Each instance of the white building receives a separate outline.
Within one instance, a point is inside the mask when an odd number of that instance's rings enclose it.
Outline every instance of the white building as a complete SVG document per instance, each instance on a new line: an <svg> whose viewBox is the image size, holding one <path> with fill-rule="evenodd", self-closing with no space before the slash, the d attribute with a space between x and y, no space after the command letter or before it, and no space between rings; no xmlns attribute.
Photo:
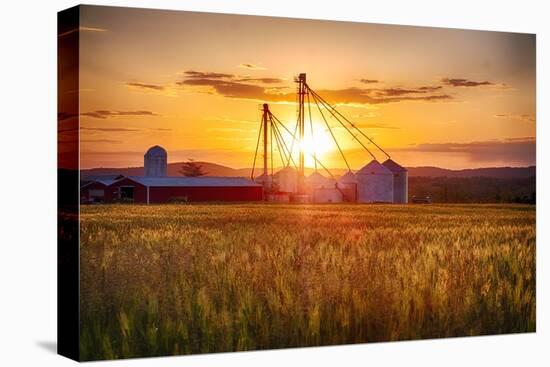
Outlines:
<svg viewBox="0 0 550 367"><path fill-rule="evenodd" d="M309 176L305 178L305 183L308 190L313 190L319 188L334 188L335 186L335 181L332 179L324 176L318 172L315 171Z"/></svg>
<svg viewBox="0 0 550 367"><path fill-rule="evenodd" d="M296 193L298 190L298 186L297 182L298 176L298 172L293 168L287 166L274 174L273 180L275 188L280 192L291 193Z"/></svg>
<svg viewBox="0 0 550 367"><path fill-rule="evenodd" d="M338 187L343 194L343 201L350 202L356 202L357 198L357 179L354 173L349 171L339 178L337 182Z"/></svg>
<svg viewBox="0 0 550 367"><path fill-rule="evenodd" d="M404 204L408 203L408 173L406 169L392 160L388 158L382 165L391 171L392 171L394 177L393 188L393 197L394 195L393 203Z"/></svg>
<svg viewBox="0 0 550 367"><path fill-rule="evenodd" d="M357 202L362 203L375 203L379 202L384 203L393 203L393 173L376 160L372 160L356 173L357 183Z"/></svg>

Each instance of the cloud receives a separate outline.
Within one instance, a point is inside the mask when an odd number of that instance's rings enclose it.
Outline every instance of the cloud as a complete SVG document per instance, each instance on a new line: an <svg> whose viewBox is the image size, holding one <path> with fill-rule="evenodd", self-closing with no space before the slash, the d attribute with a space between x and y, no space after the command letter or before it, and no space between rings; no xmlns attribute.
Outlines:
<svg viewBox="0 0 550 367"><path fill-rule="evenodd" d="M187 77L198 78L220 79L227 78L232 78L235 76L232 74L221 73L211 72L204 72L189 70L190 71L185 71L184 73Z"/></svg>
<svg viewBox="0 0 550 367"><path fill-rule="evenodd" d="M266 70L266 68L261 66L250 63L243 63L238 66L241 68L242 68L250 70Z"/></svg>
<svg viewBox="0 0 550 367"><path fill-rule="evenodd" d="M63 37L76 32L78 31L83 32L107 32L107 30L103 28L93 27L80 26L79 28L76 28L62 33L57 36L59 37Z"/></svg>
<svg viewBox="0 0 550 367"><path fill-rule="evenodd" d="M183 85L200 86L211 87L219 94L226 97L251 99L261 99L264 94L264 88L256 85L247 84L224 80L201 78L194 78L178 82L176 84Z"/></svg>
<svg viewBox="0 0 550 367"><path fill-rule="evenodd" d="M443 77L442 82L446 85L454 87L468 87L489 86L495 85L497 84L492 82L486 81L473 81L465 79L453 78L444 78Z"/></svg>
<svg viewBox="0 0 550 367"><path fill-rule="evenodd" d="M83 113L80 115L94 118L103 119L120 116L160 116L152 111L141 110L135 111L122 111L100 110Z"/></svg>
<svg viewBox="0 0 550 367"><path fill-rule="evenodd" d="M360 79L359 81L365 84L372 84L379 83L379 80L373 79Z"/></svg>
<svg viewBox="0 0 550 367"><path fill-rule="evenodd" d="M209 87L216 93L224 97L246 99L268 102L295 103L296 99L295 92L286 86L277 88L261 86L250 82L259 81L263 83L280 82L284 80L277 78L249 78L237 77L230 74L190 71L185 71L186 78L175 83L181 86ZM370 104L392 103L406 101L426 101L431 102L449 100L453 98L449 95L431 93L441 88L436 87L404 88L373 88L367 89L351 87L346 89L328 90L317 90L318 94L331 103L336 104L361 105Z"/></svg>
<svg viewBox="0 0 550 367"><path fill-rule="evenodd" d="M320 90L316 92L326 100L338 104L346 104L350 105L359 104L376 104L393 103L407 101L421 101L430 102L451 100L452 96L445 94L429 94L425 91L421 91L413 89L390 88L386 89L364 89L353 87L349 88L336 90Z"/></svg>
<svg viewBox="0 0 550 367"><path fill-rule="evenodd" d="M286 82L285 81L284 79L268 77L262 78L253 78L246 77L239 79L235 79L236 82L260 82L266 84L274 84Z"/></svg>
<svg viewBox="0 0 550 367"><path fill-rule="evenodd" d="M434 154L453 154L466 156L472 161L495 162L512 162L524 164L535 164L536 150L536 141L535 137L521 137L517 138L510 138L499 140L478 141L462 143L427 143L415 145L406 148L394 149L394 151L418 152Z"/></svg>
<svg viewBox="0 0 550 367"><path fill-rule="evenodd" d="M443 88L442 86L421 86L423 87L419 87L418 90L428 92L434 92Z"/></svg>
<svg viewBox="0 0 550 367"><path fill-rule="evenodd" d="M501 119L514 120L527 122L531 123L535 123L537 119L533 116L529 114L497 114L493 116L493 117Z"/></svg>
<svg viewBox="0 0 550 367"><path fill-rule="evenodd" d="M124 83L128 86L140 89L146 89L160 91L165 89L165 87L161 85L150 84L137 82L126 82L128 83Z"/></svg>

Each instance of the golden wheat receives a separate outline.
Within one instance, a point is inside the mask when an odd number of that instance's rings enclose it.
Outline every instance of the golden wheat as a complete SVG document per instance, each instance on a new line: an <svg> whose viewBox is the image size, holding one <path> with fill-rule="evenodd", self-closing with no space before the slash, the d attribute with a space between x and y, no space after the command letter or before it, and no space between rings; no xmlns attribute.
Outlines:
<svg viewBox="0 0 550 367"><path fill-rule="evenodd" d="M386 206L378 205L285 205L240 204L236 205L163 205L159 206L113 205L81 207L81 357L86 360L261 349L535 331L535 210L533 206L505 205Z"/></svg>

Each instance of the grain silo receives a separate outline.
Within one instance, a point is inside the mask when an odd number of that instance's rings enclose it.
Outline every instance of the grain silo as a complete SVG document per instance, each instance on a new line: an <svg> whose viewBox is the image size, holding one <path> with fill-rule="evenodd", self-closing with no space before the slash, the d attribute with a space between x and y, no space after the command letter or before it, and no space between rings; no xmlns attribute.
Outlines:
<svg viewBox="0 0 550 367"><path fill-rule="evenodd" d="M312 197L312 201L315 203L341 203L343 200L343 192L334 187L320 187L313 190Z"/></svg>
<svg viewBox="0 0 550 367"><path fill-rule="evenodd" d="M350 202L356 202L357 198L357 179L353 172L349 171L339 178L337 182L338 187L343 194L343 201Z"/></svg>
<svg viewBox="0 0 550 367"><path fill-rule="evenodd" d="M146 177L163 177L167 175L167 153L165 149L157 145L155 145L148 150L144 156L144 168Z"/></svg>
<svg viewBox="0 0 550 367"><path fill-rule="evenodd" d="M298 174L297 170L287 166L274 174L273 180L274 184L274 190L279 192L290 193L296 193L298 190Z"/></svg>
<svg viewBox="0 0 550 367"><path fill-rule="evenodd" d="M308 190L313 190L319 188L333 188L335 182L331 179L324 176L318 172L313 172L310 176L306 177L305 182L306 186Z"/></svg>
<svg viewBox="0 0 550 367"><path fill-rule="evenodd" d="M391 159L387 159L383 164L383 166L390 170L393 174L394 179L393 186L393 203L406 204L408 201L408 173L406 169Z"/></svg>
<svg viewBox="0 0 550 367"><path fill-rule="evenodd" d="M270 175L263 174L258 176L254 179L254 183L255 182L262 185L266 191L271 191L271 189L273 182L273 177Z"/></svg>
<svg viewBox="0 0 550 367"><path fill-rule="evenodd" d="M356 173L357 182L357 202L364 203L393 203L393 173L376 160L372 160Z"/></svg>

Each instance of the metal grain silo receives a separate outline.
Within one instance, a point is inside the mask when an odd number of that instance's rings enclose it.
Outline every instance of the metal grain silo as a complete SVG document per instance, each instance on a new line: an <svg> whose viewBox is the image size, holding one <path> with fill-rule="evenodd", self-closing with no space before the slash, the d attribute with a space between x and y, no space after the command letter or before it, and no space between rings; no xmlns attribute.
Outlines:
<svg viewBox="0 0 550 367"><path fill-rule="evenodd" d="M364 203L373 203L378 202L389 203L393 203L393 173L376 160L373 160L362 168L355 174L358 182L357 187L357 202Z"/></svg>
<svg viewBox="0 0 550 367"><path fill-rule="evenodd" d="M298 188L298 172L294 169L287 166L274 174L273 180L274 182L274 188L276 191L288 193L296 193Z"/></svg>
<svg viewBox="0 0 550 367"><path fill-rule="evenodd" d="M349 171L339 178L337 182L337 186L343 194L344 201L349 202L357 202L357 178L353 172Z"/></svg>
<svg viewBox="0 0 550 367"><path fill-rule="evenodd" d="M319 188L334 188L334 184L335 184L334 180L331 179L324 176L318 172L313 172L310 176L306 177L305 182L306 186L309 190L313 190Z"/></svg>
<svg viewBox="0 0 550 367"><path fill-rule="evenodd" d="M271 190L271 188L273 181L273 177L270 175L263 174L258 176L254 179L254 182L261 184L264 188L266 190Z"/></svg>
<svg viewBox="0 0 550 367"><path fill-rule="evenodd" d="M388 158L383 164L383 166L390 170L393 174L394 180L393 187L394 203L406 204L408 201L408 173L406 169L392 160Z"/></svg>
<svg viewBox="0 0 550 367"><path fill-rule="evenodd" d="M334 187L319 187L314 189L312 195L312 201L315 203L341 203L343 200L343 192Z"/></svg>
<svg viewBox="0 0 550 367"><path fill-rule="evenodd" d="M165 149L157 145L155 145L148 150L144 156L144 166L145 176L150 177L162 177L167 175L167 153Z"/></svg>

